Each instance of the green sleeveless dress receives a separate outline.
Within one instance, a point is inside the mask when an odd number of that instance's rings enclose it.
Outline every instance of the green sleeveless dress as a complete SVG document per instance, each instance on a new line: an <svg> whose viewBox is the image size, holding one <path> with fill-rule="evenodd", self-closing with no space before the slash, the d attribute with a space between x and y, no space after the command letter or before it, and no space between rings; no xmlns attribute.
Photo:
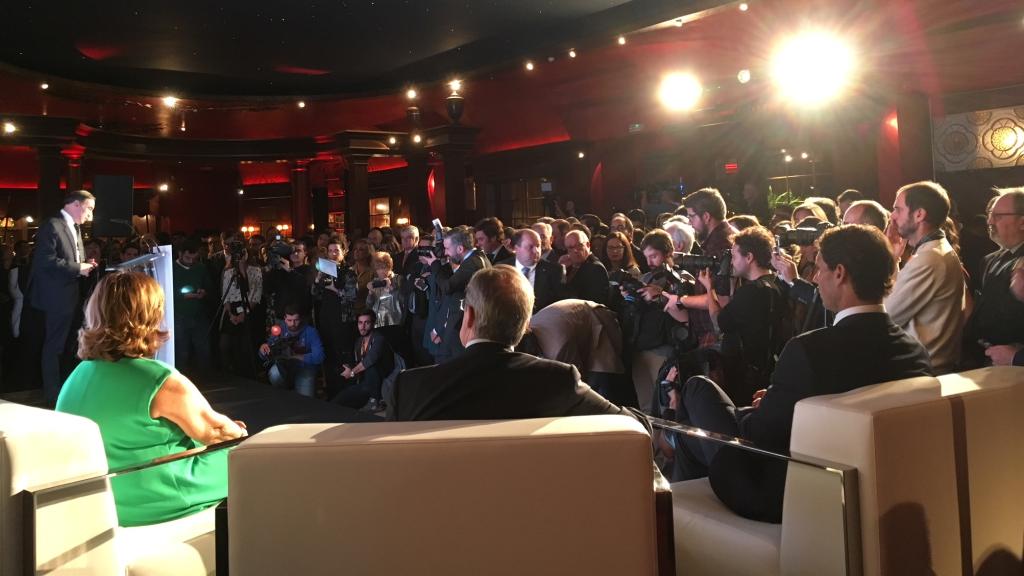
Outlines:
<svg viewBox="0 0 1024 576"><path fill-rule="evenodd" d="M157 391L175 370L170 366L157 360L124 358L116 362L90 360L80 363L64 384L57 401L56 410L89 418L99 424L109 468L114 469L165 456L200 446L170 420L150 418L150 405ZM136 526L158 523L186 516L216 504L227 495L227 449L210 454L193 457L113 478L111 482L120 526Z"/></svg>

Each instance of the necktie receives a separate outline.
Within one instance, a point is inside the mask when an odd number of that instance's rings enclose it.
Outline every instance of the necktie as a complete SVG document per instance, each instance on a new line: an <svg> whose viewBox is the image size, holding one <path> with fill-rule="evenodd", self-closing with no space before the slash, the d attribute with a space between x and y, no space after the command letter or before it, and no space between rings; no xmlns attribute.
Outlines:
<svg viewBox="0 0 1024 576"><path fill-rule="evenodd" d="M76 261L80 263L83 262L84 250L84 246L82 238L80 225L76 223L74 226L76 234Z"/></svg>
<svg viewBox="0 0 1024 576"><path fill-rule="evenodd" d="M522 269L522 271L524 275L528 280L529 278L529 268L525 266L523 266Z"/></svg>

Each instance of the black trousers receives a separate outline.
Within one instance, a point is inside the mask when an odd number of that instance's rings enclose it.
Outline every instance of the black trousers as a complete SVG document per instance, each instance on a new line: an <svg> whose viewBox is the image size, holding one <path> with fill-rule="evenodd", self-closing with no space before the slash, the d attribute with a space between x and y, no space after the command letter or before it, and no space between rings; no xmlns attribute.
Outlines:
<svg viewBox="0 0 1024 576"><path fill-rule="evenodd" d="M680 401L676 413L677 421L709 431L734 436L739 436L739 419L743 410L736 407L722 388L708 378L701 376L695 376L688 379L682 387ZM722 445L715 442L704 440L694 437L676 435L675 468L672 481L678 481L704 477L708 475L709 466Z"/></svg>
<svg viewBox="0 0 1024 576"><path fill-rule="evenodd" d="M44 333L41 362L44 398L48 405L55 405L64 380L61 368L74 315L72 311L64 312L41 310L44 317Z"/></svg>

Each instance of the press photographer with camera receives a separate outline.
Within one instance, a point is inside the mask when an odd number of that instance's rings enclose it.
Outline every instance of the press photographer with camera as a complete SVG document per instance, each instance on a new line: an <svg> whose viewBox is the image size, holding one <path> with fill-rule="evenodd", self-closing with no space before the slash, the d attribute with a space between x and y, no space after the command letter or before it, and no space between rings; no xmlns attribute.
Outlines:
<svg viewBox="0 0 1024 576"><path fill-rule="evenodd" d="M663 310L665 301L661 294L668 291L679 282L672 269L673 243L668 233L662 230L655 230L645 235L641 243L641 249L647 264L649 271L641 276L637 287L627 281L620 285L620 292L623 298L620 316L625 346L630 360L633 382L641 411L652 415L655 405L655 386L659 372L667 359L673 356L672 328L676 321Z"/></svg>
<svg viewBox="0 0 1024 576"><path fill-rule="evenodd" d="M405 308L402 303L401 294L401 278L394 274L392 257L386 252L378 252L372 256L372 264L375 276L367 285L368 293L366 304L367 309L373 311L376 317L376 327L384 327L401 326L404 320Z"/></svg>
<svg viewBox="0 0 1024 576"><path fill-rule="evenodd" d="M480 250L473 248L469 233L463 229L454 229L444 237L443 246L448 262L443 262L433 253L420 255L420 262L430 267L431 280L442 298L441 313L436 326L431 329L430 339L439 347L434 355L438 363L458 355L465 349L458 337L463 317L463 301L465 297L465 289L473 275L478 271L491 266L487 258Z"/></svg>
<svg viewBox="0 0 1024 576"><path fill-rule="evenodd" d="M801 274L800 263L813 262L817 254L816 242L823 232L832 226L812 215L802 220L800 227L782 230L776 238L776 248L772 256L772 266L784 284L784 292L792 306L791 324L796 334L831 325L834 316L824 308L815 284L806 276L812 276L806 273ZM792 256L782 248L786 246L797 246L796 257Z"/></svg>
<svg viewBox="0 0 1024 576"><path fill-rule="evenodd" d="M279 388L294 388L296 392L304 396L313 397L315 393L315 375L324 360L324 350L319 336L316 330L305 322L297 306L289 304L284 307L284 319L271 327L268 339L259 349L260 356L268 365L268 378L273 386Z"/></svg>
<svg viewBox="0 0 1024 576"><path fill-rule="evenodd" d="M311 317L312 307L312 288L316 275L316 269L307 262L308 249L304 242L298 241L291 244L279 237L268 246L268 265L270 269L265 280L265 287L268 306L272 306L274 322L283 318L285 304L294 304L307 321Z"/></svg>
<svg viewBox="0 0 1024 576"><path fill-rule="evenodd" d="M253 317L254 308L261 302L263 293L263 276L259 267L249 265L244 244L235 238L225 244L225 268L222 274L221 309L219 317L220 336L219 345L223 366L238 375L250 377L254 375L253 340L257 325L261 329L263 323Z"/></svg>
<svg viewBox="0 0 1024 576"><path fill-rule="evenodd" d="M722 305L709 270L701 271L697 279L708 292L708 311L713 322L721 334L721 353L724 381L721 386L735 402L744 402L758 390L766 387L775 364L775 358L783 343L781 336L782 324L788 312L787 304L771 266L771 259L775 246L775 239L765 227L749 227L733 236L732 265L734 277L743 281L734 288L729 303Z"/></svg>

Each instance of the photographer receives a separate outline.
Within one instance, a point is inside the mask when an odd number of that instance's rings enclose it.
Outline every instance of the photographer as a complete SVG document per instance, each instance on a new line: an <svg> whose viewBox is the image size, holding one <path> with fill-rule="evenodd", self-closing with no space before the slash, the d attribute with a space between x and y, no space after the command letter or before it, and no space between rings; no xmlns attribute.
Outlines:
<svg viewBox="0 0 1024 576"><path fill-rule="evenodd" d="M245 247L240 241L232 240L225 247L225 268L222 274L221 308L219 322L220 329L219 346L221 353L222 366L239 375L250 377L254 375L255 367L253 363L253 346L254 328L263 324L253 319L252 312L261 301L263 292L263 277L260 268L248 265Z"/></svg>
<svg viewBox="0 0 1024 576"><path fill-rule="evenodd" d="M710 271L704 269L697 278L708 292L708 310L713 322L722 335L720 353L723 360L724 383L723 388L735 402L743 402L756 391L766 387L775 364L775 353L782 346L778 339L781 324L786 312L786 303L771 267L771 259L775 244L774 238L766 228L759 226L749 228L733 236L732 261L734 276L744 281L734 291L727 305L722 305Z"/></svg>
<svg viewBox="0 0 1024 576"><path fill-rule="evenodd" d="M465 297L465 289L473 275L479 270L490 267L490 263L482 251L472 248L472 241L467 231L456 229L447 234L443 241L445 254L448 258L448 263L444 263L433 254L420 256L420 261L425 265L429 266L433 284L443 300L441 307L442 313L438 321L439 325L431 330L430 339L439 346L434 358L440 363L461 353L464 349L459 337L463 315L462 303Z"/></svg>
<svg viewBox="0 0 1024 576"><path fill-rule="evenodd" d="M670 265L673 252L673 243L668 233L662 230L654 230L646 235L641 242L641 249L650 271L641 276L640 283L644 286L632 293L626 286L620 287L624 301L621 317L624 340L630 358L633 381L641 411L651 414L655 404L654 386L661 368L672 355L674 348L671 342L671 329L675 321L663 311L664 301L659 295L670 288L674 279Z"/></svg>
<svg viewBox="0 0 1024 576"><path fill-rule="evenodd" d="M373 255L372 261L375 277L367 284L368 294L366 302L367 309L372 310L375 314L377 327L384 327L401 326L404 318L404 309L400 298L401 279L394 274L392 257L386 252L379 252Z"/></svg>
<svg viewBox="0 0 1024 576"><path fill-rule="evenodd" d="M352 353L356 332L356 305L357 287L355 274L344 262L344 248L342 243L337 237L329 239L326 249L327 259L335 263L336 269L327 271L335 273L317 272L312 291L314 297L317 326L325 350L326 382L329 398L337 393L344 385L339 372L343 364L352 363Z"/></svg>
<svg viewBox="0 0 1024 576"><path fill-rule="evenodd" d="M268 257L270 270L267 274L265 286L268 305L272 306L273 317L275 321L283 318L285 304L290 303L295 305L304 318L310 319L312 310L312 287L316 274L316 269L307 263L307 245L300 241L290 244L282 240L276 240L268 247Z"/></svg>
<svg viewBox="0 0 1024 576"><path fill-rule="evenodd" d="M272 386L280 388L294 388L296 392L304 396L313 397L315 393L315 375L324 360L324 350L317 331L305 323L298 307L290 304L284 307L284 320L274 325L267 340L259 349L260 356L269 363L268 376Z"/></svg>

